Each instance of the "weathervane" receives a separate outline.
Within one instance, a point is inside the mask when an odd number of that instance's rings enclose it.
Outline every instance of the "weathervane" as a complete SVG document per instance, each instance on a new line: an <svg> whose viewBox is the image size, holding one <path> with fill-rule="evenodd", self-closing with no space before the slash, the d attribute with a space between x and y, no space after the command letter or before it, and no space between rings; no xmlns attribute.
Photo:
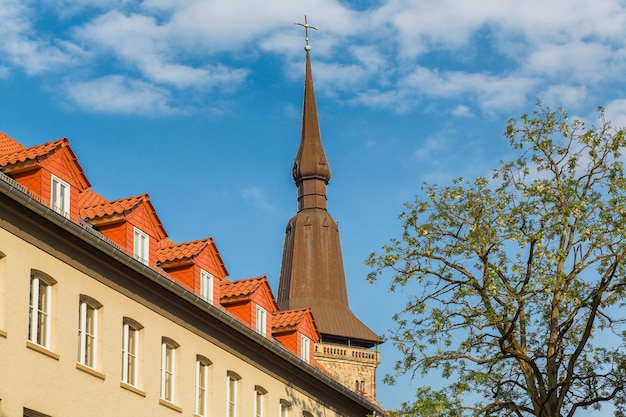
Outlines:
<svg viewBox="0 0 626 417"><path fill-rule="evenodd" d="M308 52L311 48L309 44L308 30L309 28L311 29L318 30L318 28L313 26L308 25L307 15L305 13L304 18L304 24L295 21L295 25L297 25L301 26L305 28L305 40L306 44L304 49Z"/></svg>

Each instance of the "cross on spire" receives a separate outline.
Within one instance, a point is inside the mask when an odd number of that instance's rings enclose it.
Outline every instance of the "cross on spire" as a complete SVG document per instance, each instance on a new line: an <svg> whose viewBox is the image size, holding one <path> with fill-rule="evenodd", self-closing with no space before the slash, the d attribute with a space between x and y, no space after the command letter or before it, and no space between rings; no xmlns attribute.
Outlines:
<svg viewBox="0 0 626 417"><path fill-rule="evenodd" d="M308 51L310 50L309 40L308 33L308 29L318 30L318 28L313 26L309 26L307 16L305 13L304 18L304 24L297 22L293 24L301 26L305 28L305 42L306 42L305 46L305 50Z"/></svg>

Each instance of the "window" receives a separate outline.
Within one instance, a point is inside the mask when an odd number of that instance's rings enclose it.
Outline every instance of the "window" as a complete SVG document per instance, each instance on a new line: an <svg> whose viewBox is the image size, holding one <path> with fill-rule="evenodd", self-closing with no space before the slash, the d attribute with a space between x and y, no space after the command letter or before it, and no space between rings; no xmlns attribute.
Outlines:
<svg viewBox="0 0 626 417"><path fill-rule="evenodd" d="M52 299L52 287L54 282L51 278L43 276L41 273L31 273L30 288L29 323L29 341L49 349L50 343L51 311Z"/></svg>
<svg viewBox="0 0 626 417"><path fill-rule="evenodd" d="M360 391L364 391L365 389L365 381L363 380L356 380L355 383L355 391L359 392Z"/></svg>
<svg viewBox="0 0 626 417"><path fill-rule="evenodd" d="M301 347L300 356L302 360L308 363L309 363L310 359L310 339L306 336L305 335L301 335Z"/></svg>
<svg viewBox="0 0 626 417"><path fill-rule="evenodd" d="M285 399L281 399L280 401L279 408L279 417L289 417L289 411L291 407L291 403Z"/></svg>
<svg viewBox="0 0 626 417"><path fill-rule="evenodd" d="M236 373L229 371L227 374L227 412L226 417L237 417L237 388L238 382L240 378Z"/></svg>
<svg viewBox="0 0 626 417"><path fill-rule="evenodd" d="M136 259L145 264L148 264L149 260L149 239L148 235L136 227L134 230L134 255Z"/></svg>
<svg viewBox="0 0 626 417"><path fill-rule="evenodd" d="M266 333L266 310L260 306L256 305L256 331L265 337Z"/></svg>
<svg viewBox="0 0 626 417"><path fill-rule="evenodd" d="M214 286L213 276L209 273L201 269L201 277L200 284L201 298L208 302L212 304L213 302L213 284Z"/></svg>
<svg viewBox="0 0 626 417"><path fill-rule="evenodd" d="M142 328L140 324L129 318L125 318L123 324L123 335L122 358L122 382L134 386L138 386L139 343L139 333Z"/></svg>
<svg viewBox="0 0 626 417"><path fill-rule="evenodd" d="M51 417L47 415L37 411L26 408L23 408L23 417Z"/></svg>
<svg viewBox="0 0 626 417"><path fill-rule="evenodd" d="M98 302L86 296L81 296L79 304L78 342L78 363L96 369L98 320L98 311L101 306Z"/></svg>
<svg viewBox="0 0 626 417"><path fill-rule="evenodd" d="M264 417L264 399L267 392L265 389L259 386L255 386L254 399L254 417Z"/></svg>
<svg viewBox="0 0 626 417"><path fill-rule="evenodd" d="M163 338L161 346L162 359L161 362L161 398L170 402L174 402L175 390L176 353L176 351L179 346L176 342L168 338Z"/></svg>
<svg viewBox="0 0 626 417"><path fill-rule="evenodd" d="M51 185L51 205L52 209L65 216L69 218L70 206L70 186L65 182L52 174Z"/></svg>
<svg viewBox="0 0 626 417"><path fill-rule="evenodd" d="M207 416L208 396L208 378L210 361L204 357L198 356L196 359L196 391L195 414L199 416Z"/></svg>

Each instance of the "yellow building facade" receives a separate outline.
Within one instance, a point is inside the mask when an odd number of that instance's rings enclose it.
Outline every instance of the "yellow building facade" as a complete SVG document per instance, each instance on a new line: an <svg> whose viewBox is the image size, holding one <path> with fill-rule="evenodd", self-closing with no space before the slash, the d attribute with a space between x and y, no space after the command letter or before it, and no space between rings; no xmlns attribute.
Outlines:
<svg viewBox="0 0 626 417"><path fill-rule="evenodd" d="M378 405L339 383L318 367L292 352L270 337L265 336L177 283L165 274L123 251L88 225L73 221L5 174L0 175L0 417L30 416L75 417L123 416L332 417L350 417L385 414Z"/></svg>

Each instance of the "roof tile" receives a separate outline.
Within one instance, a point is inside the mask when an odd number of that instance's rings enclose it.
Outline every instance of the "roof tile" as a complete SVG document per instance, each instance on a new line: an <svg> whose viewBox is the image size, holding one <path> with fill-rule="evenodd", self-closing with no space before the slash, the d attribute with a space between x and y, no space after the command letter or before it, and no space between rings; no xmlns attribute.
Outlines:
<svg viewBox="0 0 626 417"><path fill-rule="evenodd" d="M91 207L108 203L108 200L96 192L91 188L89 188L80 193L80 200L79 204L81 208L86 207Z"/></svg>
<svg viewBox="0 0 626 417"><path fill-rule="evenodd" d="M4 155L14 153L27 148L21 144L11 137L0 131L0 155Z"/></svg>
<svg viewBox="0 0 626 417"><path fill-rule="evenodd" d="M234 281L226 282L223 283L221 292L222 298L248 295L256 291L267 279L263 275L262 277L252 278Z"/></svg>
<svg viewBox="0 0 626 417"><path fill-rule="evenodd" d="M272 324L272 329L277 329L287 327L295 327L302 321L305 316L311 312L310 308L303 308L305 309L288 310L278 311L274 314Z"/></svg>
<svg viewBox="0 0 626 417"><path fill-rule="evenodd" d="M47 155L69 141L65 138L63 138L56 141L50 142L44 144L32 146L33 147L20 149L0 156L0 166L15 164L21 162L31 159L35 159L42 156ZM9 149L12 146L7 145Z"/></svg>
<svg viewBox="0 0 626 417"><path fill-rule="evenodd" d="M121 214L136 207L148 198L147 194L142 194L142 195L124 198L99 204L89 207L81 207L80 212L81 217L85 219L91 219L116 214Z"/></svg>
<svg viewBox="0 0 626 417"><path fill-rule="evenodd" d="M177 244L168 239L169 242L164 242L160 241L159 248L157 251L157 258L159 262L165 262L188 258L192 258L198 255L208 244L210 239L196 240L194 241ZM171 245L165 247L170 241Z"/></svg>

